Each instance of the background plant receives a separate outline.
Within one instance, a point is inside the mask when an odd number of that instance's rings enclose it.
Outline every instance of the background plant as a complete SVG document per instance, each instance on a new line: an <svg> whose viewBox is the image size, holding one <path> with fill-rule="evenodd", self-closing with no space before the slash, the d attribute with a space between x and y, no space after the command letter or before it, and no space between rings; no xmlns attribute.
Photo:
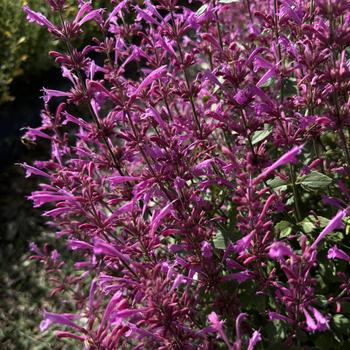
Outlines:
<svg viewBox="0 0 350 350"><path fill-rule="evenodd" d="M50 18L54 18L53 17L44 2L40 0L21 0L19 1L5 0L0 1L0 39L1 43L0 62L0 104L12 101L13 97L10 92L11 86L15 78L24 75L29 79L34 76L44 74L53 67L52 60L45 54L56 47L58 42L43 29L37 26L32 26L26 21L26 17L22 10L23 5L30 5L34 10L42 12ZM83 45L87 37L91 38L92 32L90 28L80 40L80 45ZM74 0L67 1L67 13L74 11ZM107 2L105 0L95 1L95 5L102 6Z"/></svg>
<svg viewBox="0 0 350 350"><path fill-rule="evenodd" d="M342 349L348 345L348 250L349 120L349 3L345 1L230 1L181 3L171 0L138 3L131 1L111 2L107 9L93 8L91 2L80 1L76 14L66 14L63 0L49 0L49 4L58 21L52 21L27 7L23 8L29 20L47 28L66 49L49 53L62 68L62 74L72 85L66 91L45 89L41 127L27 130L26 141L48 140L53 152L49 161L38 161L32 166L23 163L28 175L40 175L46 180L31 197L36 208L51 203L43 215L51 218L58 242L65 242L68 251L31 246L35 260L42 262L52 282L52 295L59 295L64 304L55 312L44 311L41 327L44 331L54 324L69 327L57 332L58 337L75 339L89 349L140 348L153 349L206 349L301 348ZM88 46L78 50L75 45L88 22L94 22L99 31ZM63 101L54 110L50 101L57 98Z"/></svg>

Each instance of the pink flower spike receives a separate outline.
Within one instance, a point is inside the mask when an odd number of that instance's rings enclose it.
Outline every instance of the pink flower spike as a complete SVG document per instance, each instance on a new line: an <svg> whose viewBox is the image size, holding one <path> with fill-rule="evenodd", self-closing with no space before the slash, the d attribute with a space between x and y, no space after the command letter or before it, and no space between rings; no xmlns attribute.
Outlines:
<svg viewBox="0 0 350 350"><path fill-rule="evenodd" d="M29 244L30 250L30 251L38 255L39 256L44 256L43 252L39 249L36 243L32 242Z"/></svg>
<svg viewBox="0 0 350 350"><path fill-rule="evenodd" d="M241 325L243 321L247 316L247 314L245 313L240 313L236 319L235 325L236 329L236 334L237 340L240 340L241 336L241 331L240 333Z"/></svg>
<svg viewBox="0 0 350 350"><path fill-rule="evenodd" d="M171 213L172 204L175 201L171 202L162 209L159 212L159 213L152 217L150 227L150 233L151 237L155 233L161 222L164 217Z"/></svg>
<svg viewBox="0 0 350 350"><path fill-rule="evenodd" d="M109 177L109 179L114 186L115 184L115 186L123 183L135 181L139 181L140 179L138 177L130 176L123 176L117 175L115 176Z"/></svg>
<svg viewBox="0 0 350 350"><path fill-rule="evenodd" d="M74 20L74 23L78 23L83 17L84 16L90 11L92 11L91 1L85 1L87 2L83 2L82 6L80 7Z"/></svg>
<svg viewBox="0 0 350 350"><path fill-rule="evenodd" d="M328 318L322 315L318 310L313 307L311 307L311 311L312 311L314 317L313 318L305 308L303 311L306 318L307 328L307 330L311 332L320 331L325 331L329 329L329 322Z"/></svg>
<svg viewBox="0 0 350 350"><path fill-rule="evenodd" d="M88 302L89 307L88 310L89 314L89 318L92 319L94 314L94 296L97 286L97 282L96 278L94 278L91 283L89 291L89 304Z"/></svg>
<svg viewBox="0 0 350 350"><path fill-rule="evenodd" d="M164 65L160 67L151 72L139 85L137 89L134 92L131 97L131 100L135 99L143 90L155 80L159 79L162 76L166 73L167 67L168 66Z"/></svg>
<svg viewBox="0 0 350 350"><path fill-rule="evenodd" d="M273 259L279 259L285 257L283 256L287 256L289 257L293 255L293 253L290 247L291 246L289 246L282 242L274 242L270 247L269 252L269 256Z"/></svg>
<svg viewBox="0 0 350 350"><path fill-rule="evenodd" d="M104 328L105 323L108 322L109 319L111 314L117 303L121 301L122 299L122 293L118 291L118 292L115 293L108 303L103 315L102 320L101 320L98 332L101 332Z"/></svg>
<svg viewBox="0 0 350 350"><path fill-rule="evenodd" d="M44 90L44 95L43 100L44 98L45 103L49 103L52 97L67 97L71 96L71 93L67 92L59 91L60 90L45 89L44 87L43 92Z"/></svg>
<svg viewBox="0 0 350 350"><path fill-rule="evenodd" d="M77 330L82 331L82 328L75 324L72 320L73 319L77 317L76 315L72 314L64 314L50 313L44 310L43 315L43 320L40 324L40 329L42 332L49 328L52 324L57 324L64 325Z"/></svg>
<svg viewBox="0 0 350 350"><path fill-rule="evenodd" d="M220 320L217 314L213 311L208 315L208 319L212 326L215 330L221 337L224 341L228 347L230 350L231 348L231 346L225 333L224 334L223 325L223 321L220 321Z"/></svg>
<svg viewBox="0 0 350 350"><path fill-rule="evenodd" d="M98 255L101 254L114 257L117 257L125 263L130 263L131 261L129 257L127 255L123 254L113 246L110 244L102 240L98 239L97 239L94 245L94 254Z"/></svg>
<svg viewBox="0 0 350 350"><path fill-rule="evenodd" d="M274 67L270 69L261 77L261 78L256 85L256 86L260 88L263 85L273 76L276 75L276 68Z"/></svg>
<svg viewBox="0 0 350 350"><path fill-rule="evenodd" d="M107 22L107 23L111 21L114 18L119 15L119 13L126 5L128 0L123 0L117 5L109 15Z"/></svg>
<svg viewBox="0 0 350 350"><path fill-rule="evenodd" d="M77 25L80 27L85 23L92 20L101 15L102 11L101 9L96 9L98 10L94 10L89 13L78 22Z"/></svg>
<svg viewBox="0 0 350 350"><path fill-rule="evenodd" d="M338 246L333 246L335 247L330 248L328 252L327 258L330 259L339 259L344 260L348 262L350 262L350 256L342 250L338 248L336 247Z"/></svg>
<svg viewBox="0 0 350 350"><path fill-rule="evenodd" d="M130 329L125 335L126 337L130 337L135 334L138 334L141 338L145 337L149 337L154 339L157 341L163 341L164 339L160 336L154 332L151 332L143 328L139 327L138 328L135 324L129 323L127 324ZM140 347L138 347L136 348L140 349Z"/></svg>
<svg viewBox="0 0 350 350"><path fill-rule="evenodd" d="M320 313L316 308L312 307L311 308L311 309L314 315L317 325L317 330L320 331L325 331L329 329L329 319Z"/></svg>
<svg viewBox="0 0 350 350"><path fill-rule="evenodd" d="M316 322L314 320L308 312L304 309L303 311L306 319L307 329L309 331L314 332L317 328Z"/></svg>
<svg viewBox="0 0 350 350"><path fill-rule="evenodd" d="M254 331L252 336L249 340L249 342L247 350L253 350L259 341L260 342L262 340L260 332L256 330L257 331Z"/></svg>
<svg viewBox="0 0 350 350"><path fill-rule="evenodd" d="M61 338L67 338L79 340L79 341L84 342L86 338L82 336L77 335L73 333L65 331L58 331L56 332L55 333L56 337Z"/></svg>
<svg viewBox="0 0 350 350"><path fill-rule="evenodd" d="M294 322L289 318L285 316L275 312L269 311L268 316L269 314L269 320L279 320L284 321L290 323Z"/></svg>
<svg viewBox="0 0 350 350"><path fill-rule="evenodd" d="M90 244L86 242L78 240L71 239L67 242L68 247L72 250L93 250L94 247Z"/></svg>
<svg viewBox="0 0 350 350"><path fill-rule="evenodd" d="M222 278L223 281L234 280L238 282L238 283L242 283L250 279L252 279L253 275L247 270L243 271L234 273L231 273L227 275Z"/></svg>
<svg viewBox="0 0 350 350"><path fill-rule="evenodd" d="M211 258L213 254L212 250L212 246L207 241L203 241L201 245L201 252L203 257L206 258Z"/></svg>
<svg viewBox="0 0 350 350"><path fill-rule="evenodd" d="M122 310L117 312L114 316L116 318L125 318L132 317L141 313L141 312L147 310L145 309L124 309Z"/></svg>
<svg viewBox="0 0 350 350"><path fill-rule="evenodd" d="M346 209L343 210L339 211L338 212L333 219L332 218L328 224L322 231L316 239L311 246L311 249L316 249L319 243L326 235L340 227L341 227L342 223L342 219L345 217L346 213Z"/></svg>
<svg viewBox="0 0 350 350"><path fill-rule="evenodd" d="M234 246L234 251L238 253L240 253L246 250L250 245L255 231L252 231L252 232L245 236L239 240L238 240Z"/></svg>
<svg viewBox="0 0 350 350"><path fill-rule="evenodd" d="M114 211L110 217L109 216L105 223L106 224L107 224L111 223L114 219L119 217L122 214L127 213L132 211L135 206L134 200L126 203Z"/></svg>
<svg viewBox="0 0 350 350"><path fill-rule="evenodd" d="M292 163L296 161L296 157L301 151L304 145L299 145L301 146L296 146L286 153L276 161L270 166L265 169L260 175L253 180L253 184L255 185L259 183L263 180L271 173L279 167L287 163Z"/></svg>
<svg viewBox="0 0 350 350"><path fill-rule="evenodd" d="M73 196L66 195L62 195L51 193L46 193L39 191L35 192L33 192L31 196L27 197L30 199L34 202L34 207L39 207L43 205L44 204L51 202L65 201L69 201L74 200Z"/></svg>
<svg viewBox="0 0 350 350"><path fill-rule="evenodd" d="M26 178L30 177L32 175L37 175L49 178L51 177L48 174L41 170L36 168L29 165L25 162L22 165L21 163L22 167L26 170Z"/></svg>
<svg viewBox="0 0 350 350"><path fill-rule="evenodd" d="M182 274L178 274L174 281L172 286L170 290L172 292L177 289L180 285L186 283L186 279Z"/></svg>
<svg viewBox="0 0 350 350"><path fill-rule="evenodd" d="M27 14L27 18L29 22L34 22L40 25L41 26L45 27L51 32L57 35L61 36L64 34L60 31L59 31L57 27L51 22L41 13L33 11L27 6L23 6L23 11Z"/></svg>

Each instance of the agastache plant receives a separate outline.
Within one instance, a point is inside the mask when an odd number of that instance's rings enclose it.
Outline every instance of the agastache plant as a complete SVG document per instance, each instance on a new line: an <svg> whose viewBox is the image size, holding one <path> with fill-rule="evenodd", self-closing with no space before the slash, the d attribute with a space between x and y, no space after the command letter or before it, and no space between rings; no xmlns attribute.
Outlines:
<svg viewBox="0 0 350 350"><path fill-rule="evenodd" d="M32 142L42 139L51 146L51 159L23 165L28 175L42 176L43 184L29 197L36 207L45 207L43 213L56 233L57 247L31 245L34 259L43 263L52 285L52 293L65 302L60 310L43 310L42 332L54 325L58 337L76 339L78 348L94 350L131 349L219 349L244 350L293 347L300 349L322 348L325 339L336 349L346 349L347 335L339 330L339 319L348 321L346 305L350 297L350 281L347 275L350 250L347 244L350 166L349 136L350 128L350 50L350 3L345 0L286 1L228 0L179 1L175 0L111 1L103 8L94 8L92 1L77 1L75 17L67 17L63 0L49 0L48 4L57 17L52 23L41 14L24 7L28 20L44 27L61 42L61 50L49 53L60 67L68 86L65 90L43 89L42 126L28 129L24 137ZM94 26L95 32L88 46L82 47L78 37L88 26Z"/></svg>

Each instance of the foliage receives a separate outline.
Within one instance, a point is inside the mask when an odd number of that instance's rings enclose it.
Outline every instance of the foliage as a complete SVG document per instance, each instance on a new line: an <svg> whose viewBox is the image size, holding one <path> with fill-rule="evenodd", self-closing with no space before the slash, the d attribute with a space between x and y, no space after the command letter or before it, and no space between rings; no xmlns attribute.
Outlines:
<svg viewBox="0 0 350 350"><path fill-rule="evenodd" d="M43 74L51 68L53 64L47 53L56 48L57 42L48 34L46 30L40 27L30 25L26 20L22 7L28 4L35 10L40 11L49 16L49 18L53 17L43 0L0 0L0 40L1 44L0 59L0 104L10 101L14 99L10 91L11 84L16 77L23 74L27 75L29 79L33 74ZM66 12L70 13L74 11L75 0L71 0L67 2ZM95 3L100 6L104 6L108 1L100 0ZM92 32L91 29L86 34L89 38ZM84 43L85 37L81 38L81 45Z"/></svg>
<svg viewBox="0 0 350 350"><path fill-rule="evenodd" d="M345 0L291 1L208 1L187 3L174 0L144 1L112 1L108 11L92 7L90 1L80 1L75 15L66 15L63 0L47 0L54 16L63 18L62 25L25 6L28 20L46 28L54 37L65 44L52 54L72 88L65 91L44 88L42 122L39 128L28 128L25 139L30 145L40 139L51 144L51 159L23 165L28 175L42 176L43 183L30 197L36 207L48 206L43 213L55 231L56 242L53 247L31 244L32 258L42 263L50 281L51 294L63 301L57 310L43 310L42 332L54 326L58 337L76 341L81 348L93 350L132 349L282 349L343 349L349 347L349 209L350 153L349 149L350 3ZM97 30L89 45L78 49L77 44L88 23L94 23ZM51 100L62 102L55 109Z"/></svg>

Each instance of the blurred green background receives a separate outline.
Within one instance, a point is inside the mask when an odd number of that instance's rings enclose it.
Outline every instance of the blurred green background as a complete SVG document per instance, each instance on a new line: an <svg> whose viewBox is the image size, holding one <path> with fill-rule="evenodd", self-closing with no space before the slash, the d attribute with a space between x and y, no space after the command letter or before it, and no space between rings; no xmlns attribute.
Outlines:
<svg viewBox="0 0 350 350"><path fill-rule="evenodd" d="M71 342L52 342L53 332L40 333L39 326L43 307L52 309L52 305L60 305L59 297L49 297L49 290L41 266L30 260L29 242L47 242L53 239L53 234L40 216L40 210L32 209L32 203L25 198L36 189L40 179L30 178L25 180L23 170L16 163L26 162L30 163L37 159L46 159L49 155L48 145L39 143L34 149L29 149L20 142L26 126L35 127L40 125L40 111L44 105L40 97L40 91L43 86L50 88L60 88L66 84L54 62L48 55L49 50L60 49L60 44L51 37L44 28L26 21L26 17L21 7L28 4L33 10L42 12L52 21L57 23L57 19L50 10L45 0L0 0L0 170L0 341L0 349L13 350L28 349L32 350L49 349L75 349ZM67 0L66 16L74 17L77 0ZM82 46L92 35L95 27L91 25L84 34L77 45ZM94 7L110 4L107 0L93 1Z"/></svg>

